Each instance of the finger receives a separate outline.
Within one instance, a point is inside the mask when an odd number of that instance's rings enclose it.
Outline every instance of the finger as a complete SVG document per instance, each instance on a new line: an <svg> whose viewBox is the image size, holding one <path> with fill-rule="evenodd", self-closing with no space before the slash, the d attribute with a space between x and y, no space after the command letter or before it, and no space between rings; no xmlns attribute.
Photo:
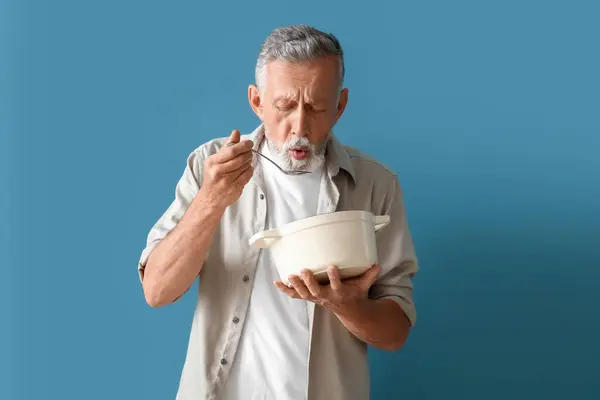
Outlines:
<svg viewBox="0 0 600 400"><path fill-rule="evenodd" d="M379 265L375 265L369 269L364 273L362 277L360 277L361 287L362 287L366 290L370 288L376 280L378 275L381 269Z"/></svg>
<svg viewBox="0 0 600 400"><path fill-rule="evenodd" d="M254 167L250 164L248 164L246 168L241 170L239 176L235 179L234 183L240 186L244 186L249 182L253 175L254 171Z"/></svg>
<svg viewBox="0 0 600 400"><path fill-rule="evenodd" d="M301 298L298 294L294 289L290 288L285 285L280 281L275 281L274 283L277 288L282 292L292 298Z"/></svg>
<svg viewBox="0 0 600 400"><path fill-rule="evenodd" d="M342 286L339 270L338 268L334 266L330 266L327 270L327 272L332 290L335 292L339 292L341 290Z"/></svg>
<svg viewBox="0 0 600 400"><path fill-rule="evenodd" d="M294 275L290 275L288 278L293 287L298 294L304 299L310 299L311 297L310 291L308 289L301 279L298 276Z"/></svg>
<svg viewBox="0 0 600 400"><path fill-rule="evenodd" d="M245 152L238 155L233 158L223 162L218 163L214 166L220 174L226 174L235 172L245 167L252 162L252 152Z"/></svg>
<svg viewBox="0 0 600 400"><path fill-rule="evenodd" d="M215 163L225 163L231 160L237 156L243 153L250 153L253 147L253 142L250 140L243 140L238 143L232 143L224 146L213 156Z"/></svg>
<svg viewBox="0 0 600 400"><path fill-rule="evenodd" d="M237 143L240 141L241 135L239 130L235 129L236 130L233 130L229 138L227 139L226 143L227 145Z"/></svg>
<svg viewBox="0 0 600 400"><path fill-rule="evenodd" d="M311 270L303 269L301 272L301 276L304 283L313 297L318 298L321 293L321 288L314 276Z"/></svg>

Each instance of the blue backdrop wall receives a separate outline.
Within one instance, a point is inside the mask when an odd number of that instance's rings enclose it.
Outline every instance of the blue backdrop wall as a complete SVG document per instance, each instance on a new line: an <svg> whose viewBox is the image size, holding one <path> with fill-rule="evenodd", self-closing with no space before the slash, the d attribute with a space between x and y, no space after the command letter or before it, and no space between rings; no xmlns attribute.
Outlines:
<svg viewBox="0 0 600 400"><path fill-rule="evenodd" d="M1 158L0 399L173 399L185 353L195 298L190 294L176 304L156 311L145 305L135 266L149 229L170 202L189 151L205 141L237 128L249 132L258 122L247 104L246 95L259 45L271 29L284 24L307 23L337 35L346 49L350 104L336 131L340 139L377 157L397 171L405 191L408 214L422 268L415 283L419 322L405 348L397 354L372 351L373 399L600 399L600 290L600 79L598 1L555 1L299 2L270 1L209 4L198 1L4 1L0 2L0 152Z"/></svg>

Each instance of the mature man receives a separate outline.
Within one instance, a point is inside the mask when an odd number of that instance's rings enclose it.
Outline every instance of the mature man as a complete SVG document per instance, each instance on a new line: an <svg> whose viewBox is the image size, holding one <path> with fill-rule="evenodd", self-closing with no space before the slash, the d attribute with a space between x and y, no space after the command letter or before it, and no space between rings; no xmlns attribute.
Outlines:
<svg viewBox="0 0 600 400"><path fill-rule="evenodd" d="M416 314L412 299L412 278L417 271L417 263L406 219L401 189L396 174L357 150L342 145L331 132L348 103L348 89L343 89L344 65L342 48L335 37L307 26L282 27L272 32L262 45L256 68L256 84L249 87L248 94L250 106L263 123L249 135L242 136L235 129L228 138L215 139L202 145L189 156L186 168L177 186L174 201L150 232L138 266L145 296L151 306L167 305L182 296L199 275L199 295L177 398L181 400L204 399L275 399L344 400L369 398L367 345L387 350L397 350L405 343ZM377 235L379 263L357 278L342 281L334 265L328 269L330 284L318 284L308 270L289 278L293 287L283 285L268 251L258 251L249 247L248 240L254 233L306 217L342 210L364 210L391 216L391 223ZM296 176L286 175L271 164L253 154L252 149L265 154L285 170L306 171L310 173Z"/></svg>

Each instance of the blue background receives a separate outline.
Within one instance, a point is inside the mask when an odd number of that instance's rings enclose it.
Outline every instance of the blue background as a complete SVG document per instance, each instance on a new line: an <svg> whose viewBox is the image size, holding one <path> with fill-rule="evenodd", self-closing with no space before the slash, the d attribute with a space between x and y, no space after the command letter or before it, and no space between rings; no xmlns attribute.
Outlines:
<svg viewBox="0 0 600 400"><path fill-rule="evenodd" d="M0 213L0 311L0 399L173 399L184 359L195 300L193 293L170 307L154 310L145 305L135 266L149 229L169 204L189 153L202 142L237 128L247 133L259 123L246 102L259 46L271 29L285 24L307 23L337 35L345 48L350 103L335 132L345 142L374 155L397 171L405 191L408 214L422 268L415 282L419 321L406 347L397 354L372 351L373 399L600 399L600 154L600 30L598 1L482 1L360 2L272 1L207 4L200 1L11 1L0 1Z"/></svg>

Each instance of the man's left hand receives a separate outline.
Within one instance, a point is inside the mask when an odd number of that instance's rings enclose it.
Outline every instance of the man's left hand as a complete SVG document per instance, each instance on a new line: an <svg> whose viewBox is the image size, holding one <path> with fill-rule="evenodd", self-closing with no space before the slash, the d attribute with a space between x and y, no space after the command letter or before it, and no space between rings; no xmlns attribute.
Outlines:
<svg viewBox="0 0 600 400"><path fill-rule="evenodd" d="M310 270L306 269L302 270L300 276L292 275L288 278L292 286L291 288L286 286L280 281L274 282L277 287L291 298L304 299L327 308L334 312L339 311L346 307L354 305L359 300L367 299L369 289L376 279L379 273L380 269L379 265L375 265L358 277L342 281L340 277L339 269L334 266L328 268L327 272L329 279L329 284L319 284Z"/></svg>

